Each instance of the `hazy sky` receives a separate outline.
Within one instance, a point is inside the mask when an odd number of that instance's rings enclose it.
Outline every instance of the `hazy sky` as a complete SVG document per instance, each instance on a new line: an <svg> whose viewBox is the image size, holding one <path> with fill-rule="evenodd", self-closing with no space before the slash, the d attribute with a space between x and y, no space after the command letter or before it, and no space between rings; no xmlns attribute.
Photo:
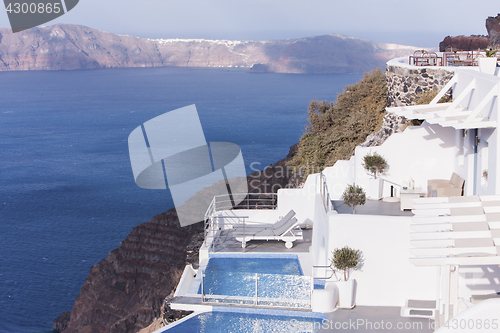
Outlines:
<svg viewBox="0 0 500 333"><path fill-rule="evenodd" d="M416 1L402 0L207 0L80 0L79 4L67 14L47 24L62 23L79 24L115 33L154 38L200 38L223 39L283 39L337 33L365 39L424 47L435 46L447 35L455 35L486 34L485 19L489 16L496 16L500 11L500 2L496 0L420 0ZM0 11L0 27L10 27L5 10Z"/></svg>

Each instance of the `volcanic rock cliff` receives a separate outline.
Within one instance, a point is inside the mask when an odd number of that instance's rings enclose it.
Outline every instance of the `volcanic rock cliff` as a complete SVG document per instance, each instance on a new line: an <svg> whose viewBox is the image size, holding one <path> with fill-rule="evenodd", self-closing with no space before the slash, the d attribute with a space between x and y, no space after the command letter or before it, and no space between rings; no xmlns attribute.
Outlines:
<svg viewBox="0 0 500 333"><path fill-rule="evenodd" d="M13 34L10 29L0 29L0 71L21 70L64 70L133 67L175 66L184 67L238 67L251 68L255 72L298 73L331 73L364 72L380 67L384 67L387 60L400 56L405 56L414 53L415 47L371 42L340 35L329 35L298 39L271 41L239 41L192 39L149 39L115 34L77 25L58 24L47 27L38 27Z"/></svg>
<svg viewBox="0 0 500 333"><path fill-rule="evenodd" d="M469 51L487 48L490 44L490 40L488 36L480 35L472 35L468 36L452 36L454 37L449 36L445 37L442 42L439 43L439 48L440 52L445 52L447 48L452 48L456 50L465 50Z"/></svg>
<svg viewBox="0 0 500 333"><path fill-rule="evenodd" d="M64 312L54 323L54 330L58 331L87 333L94 332L134 332L149 325L154 319L160 316L163 301L175 287L184 267L186 258L186 247L192 234L196 231L201 231L200 224L181 228L174 210L155 216L148 222L135 227L125 240L121 242L120 247L110 252L108 257L92 267L69 315Z"/></svg>
<svg viewBox="0 0 500 333"><path fill-rule="evenodd" d="M495 17L488 17L486 21L486 27L490 41L490 47L496 49L500 48L500 14L499 14Z"/></svg>
<svg viewBox="0 0 500 333"><path fill-rule="evenodd" d="M198 236L202 229L201 223L181 228L174 208L164 213L153 217L149 222L143 223L134 228L118 248L110 252L109 256L91 268L89 274L76 299L71 312L64 312L54 322L54 331L68 333L115 333L136 332L148 326L156 319L162 316L162 308L165 298L170 295L175 288L186 264L187 245L193 235ZM257 171L248 176L249 191L253 193L268 193L291 185L294 176L285 165L293 157L297 150L297 144L292 146L286 158L268 167L265 173Z"/></svg>
<svg viewBox="0 0 500 333"><path fill-rule="evenodd" d="M490 48L496 49L500 49L500 13L495 17L488 17L485 24L488 35L487 36L483 35L457 36L447 36L439 45L440 52L444 52L448 48L452 48L458 50L466 50L470 51L474 50Z"/></svg>

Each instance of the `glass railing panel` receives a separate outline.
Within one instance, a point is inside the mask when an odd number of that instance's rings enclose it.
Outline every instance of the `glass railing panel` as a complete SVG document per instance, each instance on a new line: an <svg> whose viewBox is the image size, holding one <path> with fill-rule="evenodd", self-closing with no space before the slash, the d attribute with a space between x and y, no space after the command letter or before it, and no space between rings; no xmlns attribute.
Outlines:
<svg viewBox="0 0 500 333"><path fill-rule="evenodd" d="M215 272L208 272L203 275L201 292L204 302L229 304L244 304L262 306L290 307L297 308L311 308L311 277L295 275L265 274L230 272Z"/></svg>

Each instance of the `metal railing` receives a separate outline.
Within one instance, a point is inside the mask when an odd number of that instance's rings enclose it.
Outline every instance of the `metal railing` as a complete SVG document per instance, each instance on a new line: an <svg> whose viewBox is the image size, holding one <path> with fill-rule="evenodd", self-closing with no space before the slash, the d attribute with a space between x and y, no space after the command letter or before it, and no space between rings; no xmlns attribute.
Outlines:
<svg viewBox="0 0 500 333"><path fill-rule="evenodd" d="M318 280L326 280L330 279L335 275L338 281L335 270L330 267L332 266L326 266L316 265L314 266L313 267L313 279ZM323 271L323 276L316 276L317 269ZM331 273L328 273L328 271L331 271Z"/></svg>
<svg viewBox="0 0 500 333"><path fill-rule="evenodd" d="M336 272L331 266L327 266L315 265L314 264L312 274L313 284L313 288L316 288L316 286L323 286L323 288L324 288L326 284L326 280L330 280L334 275L335 277L335 281L339 281L338 276L337 278Z"/></svg>
<svg viewBox="0 0 500 333"><path fill-rule="evenodd" d="M221 274L209 273L207 277L203 271L201 282L202 303L217 304L229 304L250 305L254 307L277 307L311 309L311 305L313 285L313 278L308 276L252 273L248 273L232 272L230 278L225 277L223 281L219 281Z"/></svg>
<svg viewBox="0 0 500 333"><path fill-rule="evenodd" d="M334 207L332 201L331 201L326 180L326 177L321 171L320 176L320 183L319 187L320 191L320 194L322 198L323 206L325 207L325 211L328 213L330 211L334 209Z"/></svg>
<svg viewBox="0 0 500 333"><path fill-rule="evenodd" d="M232 226L239 226L243 228L243 235L245 235L245 229L254 227L256 226L248 223L248 216L238 215L234 212L243 209L262 209L275 210L277 206L277 193L238 193L240 194L222 195L214 197L205 214L204 225L205 246L209 248L209 251L213 252L216 244L221 243L221 234L224 229L228 229ZM243 244L245 243L243 239Z"/></svg>
<svg viewBox="0 0 500 333"><path fill-rule="evenodd" d="M442 66L443 62L443 58L437 55L436 53L432 52L428 52L424 50L416 50L413 55L409 57L409 63L410 65L421 66Z"/></svg>
<svg viewBox="0 0 500 333"><path fill-rule="evenodd" d="M478 59L482 57L486 57L486 52L482 50L462 51L459 50L455 51L449 51L440 53L439 55L433 52L428 52L424 50L418 50L411 56L409 56L409 64L416 66L478 66Z"/></svg>

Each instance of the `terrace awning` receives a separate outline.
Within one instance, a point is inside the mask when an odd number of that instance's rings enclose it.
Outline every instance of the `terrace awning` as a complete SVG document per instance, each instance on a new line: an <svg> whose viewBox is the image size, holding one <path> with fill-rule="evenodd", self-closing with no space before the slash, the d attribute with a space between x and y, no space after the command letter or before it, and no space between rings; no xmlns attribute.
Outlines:
<svg viewBox="0 0 500 333"><path fill-rule="evenodd" d="M500 265L500 196L473 196L469 197L444 197L415 199L412 211L415 215L412 220L411 245L414 247L409 250L415 256L409 259L416 266L472 265Z"/></svg>
<svg viewBox="0 0 500 333"><path fill-rule="evenodd" d="M500 93L500 84L493 84L480 102L475 105L470 109L466 107L471 99L472 94L476 91L477 82L477 78L472 79L468 84L451 103L437 103L447 93L450 88L454 90L458 81L458 75L455 75L428 105L419 105L395 107L387 108L386 110L399 116L403 116L409 119L416 119L425 120L431 124L438 124L444 127L452 127L459 129L496 128L497 122L490 119L492 106Z"/></svg>

